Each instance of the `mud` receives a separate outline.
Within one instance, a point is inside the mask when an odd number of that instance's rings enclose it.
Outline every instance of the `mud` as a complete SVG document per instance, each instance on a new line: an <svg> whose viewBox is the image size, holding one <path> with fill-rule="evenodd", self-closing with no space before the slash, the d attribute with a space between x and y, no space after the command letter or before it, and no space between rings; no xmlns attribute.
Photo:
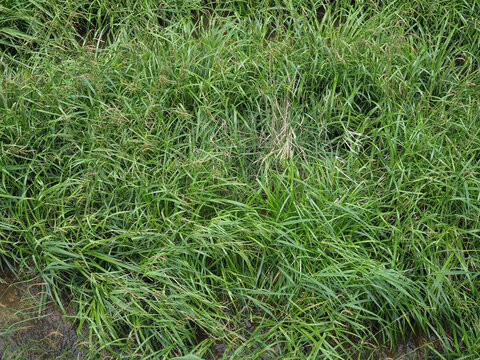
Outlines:
<svg viewBox="0 0 480 360"><path fill-rule="evenodd" d="M81 343L72 322L63 313L48 297L44 285L36 279L31 279L27 281L21 281L5 274L0 274L0 358L5 360L10 359L40 360L47 359L82 359Z"/></svg>

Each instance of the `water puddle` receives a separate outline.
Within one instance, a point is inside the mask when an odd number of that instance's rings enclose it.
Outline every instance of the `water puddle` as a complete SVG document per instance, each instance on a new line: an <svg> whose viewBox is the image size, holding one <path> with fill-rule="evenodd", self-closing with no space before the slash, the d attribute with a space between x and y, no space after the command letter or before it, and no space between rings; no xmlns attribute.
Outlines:
<svg viewBox="0 0 480 360"><path fill-rule="evenodd" d="M39 282L37 278L26 281L21 281L5 274L0 274L0 358L5 360L10 359L33 359L38 360L58 358L73 359L82 359L81 343L77 336L75 329L71 321L66 318L61 310L53 304L44 291L46 284Z"/></svg>

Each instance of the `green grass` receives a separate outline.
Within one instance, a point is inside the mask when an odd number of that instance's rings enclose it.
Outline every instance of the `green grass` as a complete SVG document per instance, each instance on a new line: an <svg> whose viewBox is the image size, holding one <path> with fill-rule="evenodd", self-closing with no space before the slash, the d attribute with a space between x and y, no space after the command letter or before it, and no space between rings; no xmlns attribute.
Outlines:
<svg viewBox="0 0 480 360"><path fill-rule="evenodd" d="M8 0L0 5L0 258L19 272L35 270L47 284L53 299L72 293L79 327L88 326L91 358L146 359L170 358L191 354L205 359L217 343L227 344L234 353L225 357L258 359L267 354L284 359L375 359L383 345L394 349L411 335L437 335L444 350L439 353L432 344L429 359L480 359L479 251L480 247L480 3L476 0L387 1L245 0L208 1ZM244 325L246 320L259 326L253 332Z"/></svg>

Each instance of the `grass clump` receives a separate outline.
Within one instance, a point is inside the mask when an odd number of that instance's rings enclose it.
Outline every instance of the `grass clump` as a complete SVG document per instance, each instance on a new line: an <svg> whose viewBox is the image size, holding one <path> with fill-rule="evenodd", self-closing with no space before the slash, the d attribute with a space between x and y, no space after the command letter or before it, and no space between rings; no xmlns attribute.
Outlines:
<svg viewBox="0 0 480 360"><path fill-rule="evenodd" d="M480 138L479 5L476 1L287 1L151 1L8 1L0 6L0 255L4 263L14 264L18 271L35 270L49 286L50 294L59 301L62 293L71 293L79 328L89 328L90 357L109 356L128 359L171 358L190 354L203 358L262 358L375 359L413 338L425 337L420 352L425 359L479 358L479 291Z"/></svg>

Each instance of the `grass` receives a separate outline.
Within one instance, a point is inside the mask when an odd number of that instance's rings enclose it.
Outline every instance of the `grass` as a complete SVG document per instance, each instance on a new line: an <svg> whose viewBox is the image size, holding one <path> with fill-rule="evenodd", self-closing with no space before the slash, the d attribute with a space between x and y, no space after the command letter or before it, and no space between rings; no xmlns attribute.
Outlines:
<svg viewBox="0 0 480 360"><path fill-rule="evenodd" d="M8 0L0 5L0 256L4 267L40 274L54 300L71 293L79 329L88 326L89 359L111 356L119 359L208 358L219 343L227 347L225 358L260 358L267 355L284 359L376 359L382 347L396 348L411 336L437 336L441 349L426 341L427 359L478 359L480 355L479 253L480 203L480 2L459 0L321 1L257 0L136 2L107 0L49 1Z"/></svg>

